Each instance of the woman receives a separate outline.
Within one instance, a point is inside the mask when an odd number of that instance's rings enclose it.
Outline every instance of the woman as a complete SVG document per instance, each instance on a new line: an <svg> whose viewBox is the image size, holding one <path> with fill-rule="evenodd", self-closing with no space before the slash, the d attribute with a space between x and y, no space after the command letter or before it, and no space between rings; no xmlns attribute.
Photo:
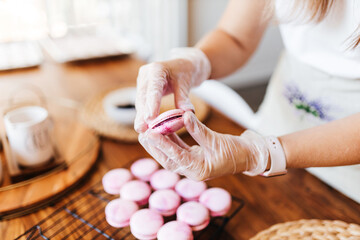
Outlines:
<svg viewBox="0 0 360 240"><path fill-rule="evenodd" d="M334 1L330 0L316 0L296 1L278 0L270 4L264 0L230 0L227 8L216 29L203 38L194 48L175 49L168 61L153 63L143 66L139 72L136 104L137 114L134 128L140 133L139 140L146 150L164 167L191 178L199 180L243 172L250 175L262 175L269 176L284 174L287 168L326 167L360 164L360 39L359 35L360 13L360 2L353 0ZM258 133L248 130L240 136L226 135L212 131L198 121L192 111L193 107L189 101L188 94L191 88L199 85L208 78L221 78L242 67L255 50L269 22L269 10L272 6L275 18L280 22L280 27L286 50L271 80L263 103L258 113ZM199 145L189 147L177 135L163 136L147 130L147 124L159 114L159 107L162 96L174 92L176 107L186 110L184 121L186 129ZM280 137L266 137L273 134Z"/></svg>

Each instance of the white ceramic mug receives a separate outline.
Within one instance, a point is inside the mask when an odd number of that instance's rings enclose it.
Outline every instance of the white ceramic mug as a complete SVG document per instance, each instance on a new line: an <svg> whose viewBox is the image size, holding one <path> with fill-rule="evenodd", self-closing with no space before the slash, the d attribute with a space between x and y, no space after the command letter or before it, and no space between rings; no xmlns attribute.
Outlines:
<svg viewBox="0 0 360 240"><path fill-rule="evenodd" d="M12 158L16 160L18 164L28 167L35 166L44 163L52 158L54 152L51 135L53 124L49 117L48 111L44 108L39 106L28 106L17 108L6 113L4 117L5 127L9 142Z"/></svg>

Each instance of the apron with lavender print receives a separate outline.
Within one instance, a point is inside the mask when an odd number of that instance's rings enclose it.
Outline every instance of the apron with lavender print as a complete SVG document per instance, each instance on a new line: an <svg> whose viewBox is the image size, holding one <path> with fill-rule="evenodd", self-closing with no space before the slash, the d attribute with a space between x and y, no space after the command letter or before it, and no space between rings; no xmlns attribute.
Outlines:
<svg viewBox="0 0 360 240"><path fill-rule="evenodd" d="M256 114L256 120L255 129L260 133L264 135L282 135L316 126L337 119L343 118L355 113L360 112L360 79L348 79L331 76L299 61L287 53L283 53L276 70L273 75L270 82L263 102ZM310 168L308 170L326 182L360 203L360 165L350 166L326 168ZM343 141L339 138L339 145Z"/></svg>

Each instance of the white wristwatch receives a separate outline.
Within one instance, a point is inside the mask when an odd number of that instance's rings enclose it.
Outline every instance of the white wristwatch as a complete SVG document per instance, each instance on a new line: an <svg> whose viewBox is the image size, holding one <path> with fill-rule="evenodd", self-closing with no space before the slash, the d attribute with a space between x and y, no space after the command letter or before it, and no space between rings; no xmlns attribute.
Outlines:
<svg viewBox="0 0 360 240"><path fill-rule="evenodd" d="M269 136L267 137L266 138L266 143L267 143L270 154L271 165L269 170L264 172L265 173L261 174L262 176L269 177L274 176L283 175L287 173L286 166L286 157L281 144L280 143L277 137L273 136Z"/></svg>

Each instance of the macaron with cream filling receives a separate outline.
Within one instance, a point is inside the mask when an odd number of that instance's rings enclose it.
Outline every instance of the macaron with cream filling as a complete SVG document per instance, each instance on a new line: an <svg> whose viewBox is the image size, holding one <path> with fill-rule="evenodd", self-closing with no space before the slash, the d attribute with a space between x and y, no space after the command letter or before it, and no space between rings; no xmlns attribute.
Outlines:
<svg viewBox="0 0 360 240"><path fill-rule="evenodd" d="M207 227L210 221L210 218L208 209L200 203L195 201L188 201L190 202L183 203L177 210L177 220L180 221L184 222L189 225L192 229L194 231L199 231Z"/></svg>
<svg viewBox="0 0 360 240"><path fill-rule="evenodd" d="M181 196L184 201L197 201L202 193L206 190L207 186L205 182L201 181L195 181L187 178L183 178L178 182L177 183L175 187L176 192Z"/></svg>
<svg viewBox="0 0 360 240"><path fill-rule="evenodd" d="M164 216L170 216L175 214L178 207L179 207L181 200L180 196L173 190L169 189L164 189L162 190L158 190L152 193L149 199L149 208L155 210Z"/></svg>
<svg viewBox="0 0 360 240"><path fill-rule="evenodd" d="M133 163L130 168L133 175L139 179L145 181L149 181L152 174L156 172L159 168L159 165L154 159L150 158L141 158Z"/></svg>
<svg viewBox="0 0 360 240"><path fill-rule="evenodd" d="M193 240L193 236L191 227L185 223L180 221L170 221L161 227L157 235L158 240Z"/></svg>
<svg viewBox="0 0 360 240"><path fill-rule="evenodd" d="M113 200L108 203L105 208L105 215L106 220L112 227L119 228L125 227L129 225L130 219L133 214L139 209L138 205L134 202L123 199L118 198L118 199Z"/></svg>
<svg viewBox="0 0 360 240"><path fill-rule="evenodd" d="M199 202L201 203L209 209L210 213L210 215L214 217L219 216L223 216L229 211L231 207L232 199L230 193L224 189L215 187L214 188L210 188L203 192L199 198Z"/></svg>
<svg viewBox="0 0 360 240"><path fill-rule="evenodd" d="M133 180L124 184L120 191L120 197L124 199L136 202L139 206L142 206L148 203L148 200L151 193L151 187L145 182L138 180Z"/></svg>
<svg viewBox="0 0 360 240"><path fill-rule="evenodd" d="M119 194L121 188L126 182L130 181L133 177L128 169L122 168L117 168L109 171L103 176L102 181L103 187L105 192L115 195L115 194Z"/></svg>
<svg viewBox="0 0 360 240"><path fill-rule="evenodd" d="M160 169L151 176L150 181L151 186L156 190L167 189L174 189L176 184L180 180L180 176L178 174L165 169Z"/></svg>
<svg viewBox="0 0 360 240"><path fill-rule="evenodd" d="M154 210L148 209L142 209L133 214L130 220L130 226L131 232L136 238L144 240L149 240L156 239L158 231L162 226L164 223L163 217L159 213Z"/></svg>
<svg viewBox="0 0 360 240"><path fill-rule="evenodd" d="M156 132L160 133L164 135L168 135L177 131L183 127L184 127L183 116L183 115L185 111L181 109L174 109L165 112L161 114L155 119L150 123L149 128Z"/></svg>

